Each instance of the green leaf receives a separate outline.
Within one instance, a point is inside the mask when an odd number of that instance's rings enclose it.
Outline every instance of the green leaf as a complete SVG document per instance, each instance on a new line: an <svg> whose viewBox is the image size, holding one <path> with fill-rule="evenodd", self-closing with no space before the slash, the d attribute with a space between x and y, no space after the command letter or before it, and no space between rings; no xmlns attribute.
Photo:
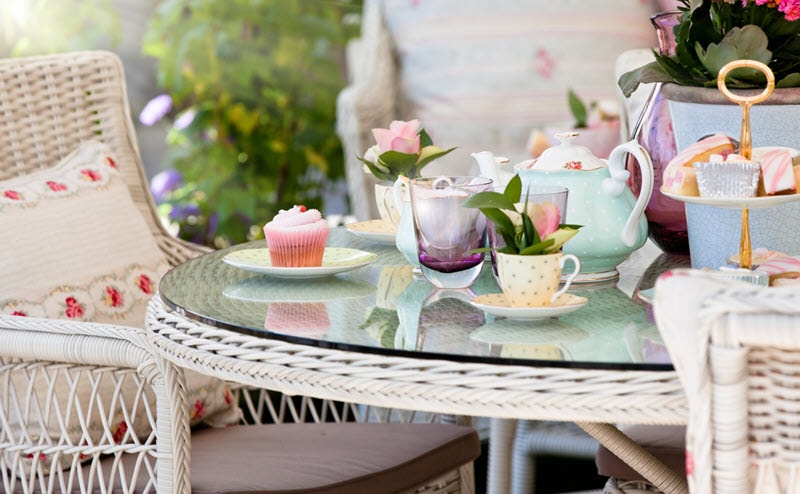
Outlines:
<svg viewBox="0 0 800 494"><path fill-rule="evenodd" d="M423 167L432 161L445 155L456 149L455 147L446 150L432 145L429 145L421 148L419 157L416 162L416 167L417 175Z"/></svg>
<svg viewBox="0 0 800 494"><path fill-rule="evenodd" d="M762 29L753 25L747 25L742 28L736 27L729 31L720 43L710 43L705 51L698 43L696 47L697 55L704 67L714 76L719 73L723 66L732 61L742 59L755 60L767 64L772 60L772 52L767 48L769 41L766 35ZM728 77L747 83L756 84L764 82L764 77L758 69L741 68L731 71Z"/></svg>
<svg viewBox="0 0 800 494"><path fill-rule="evenodd" d="M522 183L519 175L515 174L510 180L506 186L504 190L503 195L513 204L517 203L520 200Z"/></svg>
<svg viewBox="0 0 800 494"><path fill-rule="evenodd" d="M554 240L551 239L539 242L538 242L520 251L519 255L539 255L545 253L546 249L554 244Z"/></svg>
<svg viewBox="0 0 800 494"><path fill-rule="evenodd" d="M625 97L630 97L640 84L644 83L667 82L674 80L664 69L658 61L650 63L621 75L617 82Z"/></svg>
<svg viewBox="0 0 800 494"><path fill-rule="evenodd" d="M485 208L489 208L502 209L510 211L515 211L514 202L503 194L493 191L483 191L485 192L480 192L470 197L463 203L463 207L472 208L478 208L482 210ZM498 213L503 215L505 218L505 214Z"/></svg>
<svg viewBox="0 0 800 494"><path fill-rule="evenodd" d="M796 87L800 86L800 73L793 73L788 75L776 83L775 88L791 87Z"/></svg>
<svg viewBox="0 0 800 494"><path fill-rule="evenodd" d="M420 148L424 148L433 145L433 141L427 133L423 128L417 133L420 137Z"/></svg>
<svg viewBox="0 0 800 494"><path fill-rule="evenodd" d="M568 91L568 104L573 116L575 120L575 128L582 128L586 127L588 114L586 106L577 94L570 88Z"/></svg>

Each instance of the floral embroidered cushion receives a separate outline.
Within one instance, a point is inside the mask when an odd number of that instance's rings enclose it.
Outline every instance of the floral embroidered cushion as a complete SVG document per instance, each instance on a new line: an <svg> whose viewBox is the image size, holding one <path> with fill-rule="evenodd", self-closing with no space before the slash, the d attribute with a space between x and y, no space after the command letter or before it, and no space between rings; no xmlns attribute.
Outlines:
<svg viewBox="0 0 800 494"><path fill-rule="evenodd" d="M616 57L627 49L655 47L656 37L648 18L659 9L649 0L601 0L563 2L550 0L413 0L381 0L381 10L398 58L398 80L401 105L400 119L419 118L432 139L443 148L458 146L457 150L429 165L424 174L433 174L478 171L469 153L488 150L517 162L530 157L526 146L531 130L550 124L572 120L567 101L567 89L572 88L585 101L608 99L619 100L614 70Z"/></svg>
<svg viewBox="0 0 800 494"><path fill-rule="evenodd" d="M157 282L170 267L131 197L108 147L98 142L86 142L54 167L0 182L0 231L7 232L4 242L0 243L0 314L24 317L40 317L143 327L146 302L156 293ZM186 378L191 406L190 414L193 426L203 421L212 425L225 425L237 422L240 412L223 381L187 371ZM115 438L121 440L128 431L142 438L151 432L147 417L133 416L124 421L121 411L111 418ZM100 411L95 409L87 419L84 431L73 413L68 427L75 440L88 434L96 441L102 433ZM78 399L88 404L92 390L90 382L78 383ZM61 403L66 403L69 390L69 378L60 382L57 394ZM131 383L123 392L133 404L136 387ZM42 398L48 385L40 375L41 384L33 387ZM19 375L13 384L19 392L28 380ZM114 386L111 382L100 385L101 393L110 393ZM51 416L51 436L58 437L56 419ZM138 406L136 413L145 413L144 406Z"/></svg>

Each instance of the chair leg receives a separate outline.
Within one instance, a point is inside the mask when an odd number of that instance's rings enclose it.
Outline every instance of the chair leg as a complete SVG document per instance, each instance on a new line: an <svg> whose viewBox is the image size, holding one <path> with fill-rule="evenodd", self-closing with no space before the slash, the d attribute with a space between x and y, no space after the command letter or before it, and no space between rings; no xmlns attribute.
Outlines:
<svg viewBox="0 0 800 494"><path fill-rule="evenodd" d="M510 476L510 460L513 439L516 428L517 420L511 419L503 419L491 418L490 423L489 452L488 461L487 490L487 494L505 494L509 492Z"/></svg>
<svg viewBox="0 0 800 494"><path fill-rule="evenodd" d="M513 449L511 465L511 492L514 494L534 494L535 490L535 456L536 452L529 446L529 436L532 432L531 422L522 420L517 423L516 432L513 443Z"/></svg>

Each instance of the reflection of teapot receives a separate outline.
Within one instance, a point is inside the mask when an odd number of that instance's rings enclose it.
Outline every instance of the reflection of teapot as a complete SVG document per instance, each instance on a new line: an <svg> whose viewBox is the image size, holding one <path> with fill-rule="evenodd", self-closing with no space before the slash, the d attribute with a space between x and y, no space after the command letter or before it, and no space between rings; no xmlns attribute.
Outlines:
<svg viewBox="0 0 800 494"><path fill-rule="evenodd" d="M642 246L647 238L647 224L644 211L652 192L653 182L652 162L643 148L633 141L619 145L611 152L608 161L596 157L585 147L571 144L577 133L556 134L562 144L546 149L538 159L525 161L514 165L523 182L523 192L528 185L558 185L569 189L566 223L584 225L579 233L564 245L564 252L574 254L580 258L582 266L580 281L593 281L617 277L616 266L626 259L630 253ZM629 173L626 169L626 156L628 152L635 158L641 168L642 188L639 197L635 198L627 186Z"/></svg>

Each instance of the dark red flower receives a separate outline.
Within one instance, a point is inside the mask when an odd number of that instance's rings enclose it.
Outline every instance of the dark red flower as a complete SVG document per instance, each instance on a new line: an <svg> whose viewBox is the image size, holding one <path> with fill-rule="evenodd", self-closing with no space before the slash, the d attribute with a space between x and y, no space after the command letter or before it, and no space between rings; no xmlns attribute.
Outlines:
<svg viewBox="0 0 800 494"><path fill-rule="evenodd" d="M47 181L46 183L51 190L57 192L63 191L67 189L66 185L62 183L57 182L53 181Z"/></svg>
<svg viewBox="0 0 800 494"><path fill-rule="evenodd" d="M20 316L24 317L28 315L23 311L19 310L15 310L10 314L16 316Z"/></svg>
<svg viewBox="0 0 800 494"><path fill-rule="evenodd" d="M121 421L113 432L113 439L116 444L120 444L124 437L128 429L128 425L125 421Z"/></svg>
<svg viewBox="0 0 800 494"><path fill-rule="evenodd" d="M117 290L111 286L106 286L105 291L105 305L113 307L120 307L123 303L123 298L121 294Z"/></svg>
<svg viewBox="0 0 800 494"><path fill-rule="evenodd" d="M205 413L205 405L203 401L198 399L195 402L190 413L190 419L192 420L199 419L203 417Z"/></svg>
<svg viewBox="0 0 800 494"><path fill-rule="evenodd" d="M152 294L154 290L152 282L150 278L147 275L143 274L137 277L135 281L138 286L143 293L148 294Z"/></svg>
<svg viewBox="0 0 800 494"><path fill-rule="evenodd" d="M115 169L118 169L117 164L114 159L110 157L106 157L105 160L106 164L111 167Z"/></svg>

